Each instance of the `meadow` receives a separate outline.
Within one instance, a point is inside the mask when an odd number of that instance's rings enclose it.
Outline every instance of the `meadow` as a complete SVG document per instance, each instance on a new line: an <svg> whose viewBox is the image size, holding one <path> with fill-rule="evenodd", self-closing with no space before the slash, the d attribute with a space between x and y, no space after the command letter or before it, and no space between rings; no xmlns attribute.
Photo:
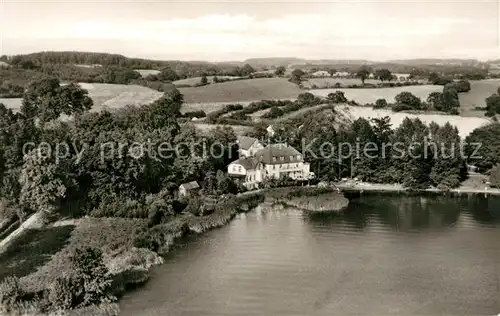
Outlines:
<svg viewBox="0 0 500 316"><path fill-rule="evenodd" d="M160 73L160 71L159 70L149 69L135 69L133 70L137 72L143 77L147 77L149 75L156 75Z"/></svg>
<svg viewBox="0 0 500 316"><path fill-rule="evenodd" d="M319 96L325 97L330 93L337 91L341 91L344 92L345 96L348 100L352 100L360 104L374 104L377 99L386 99L386 101L390 103L395 102L394 99L396 95L404 91L410 92L423 100L426 100L429 94L433 92L442 92L443 88L442 86L430 85L420 85L416 86L412 86L388 88L379 88L357 89L327 89L311 90L310 92Z"/></svg>
<svg viewBox="0 0 500 316"><path fill-rule="evenodd" d="M459 94L459 98L461 106L461 114L464 116L479 116L484 117L484 112L480 111L474 110L475 107L485 107L485 99L497 91L500 86L500 79L487 79L489 80L471 81L471 90L468 92Z"/></svg>
<svg viewBox="0 0 500 316"><path fill-rule="evenodd" d="M303 92L298 86L290 82L285 78L260 78L254 79L231 81L222 83L212 84L200 87L195 87L179 88L180 92L184 95L184 101L187 103L218 103L222 102L237 103L241 103L247 101L254 101L270 99L295 99L299 94ZM201 108L207 112L214 111L209 106L205 109Z"/></svg>
<svg viewBox="0 0 500 316"><path fill-rule="evenodd" d="M214 129L218 126L220 127L224 127L225 125L212 124L200 123L194 123L195 128L202 134L208 136L210 131ZM247 133L252 131L252 127L248 126L238 125L231 125L230 127L233 129L235 134L239 136L240 135L246 135Z"/></svg>
<svg viewBox="0 0 500 316"><path fill-rule="evenodd" d="M403 121L407 117L412 119L419 118L423 123L428 124L434 122L439 125L443 125L449 122L452 125L457 127L461 137L465 137L471 133L475 129L486 124L490 123L490 120L486 118L474 117L465 117L453 115L429 114L421 113L417 114L397 112L394 112L390 110L382 109L374 109L370 107L360 107L345 105L340 105L336 107L336 111L353 120L360 118L370 119L375 118L380 118L388 116L391 120L392 128L397 128Z"/></svg>
<svg viewBox="0 0 500 316"><path fill-rule="evenodd" d="M326 77L321 78L310 78L302 83L306 88L311 88L315 86L320 89L333 88L336 86L334 85L338 83L345 87L352 85L361 85L362 83L359 78L344 78ZM383 83L379 80L375 79L367 79L364 84L371 84L376 85ZM391 81L391 83L405 83L398 81ZM425 83L425 80L419 80L418 83Z"/></svg>
<svg viewBox="0 0 500 316"><path fill-rule="evenodd" d="M188 78L175 81L172 83L178 87L194 87L200 83L202 77L191 77L193 78ZM242 77L234 76L217 76L217 78L225 80L237 80L241 78ZM207 79L209 83L214 83L214 76L207 76Z"/></svg>
<svg viewBox="0 0 500 316"><path fill-rule="evenodd" d="M137 85L104 84L96 83L78 83L82 88L88 90L90 96L94 102L94 106L92 111L99 111L103 109L114 109L121 108L127 105L139 105L148 104L160 98L164 93L153 90L149 88ZM7 107L19 110L22 100L23 99L18 98L14 99L0 99L0 103L4 103Z"/></svg>

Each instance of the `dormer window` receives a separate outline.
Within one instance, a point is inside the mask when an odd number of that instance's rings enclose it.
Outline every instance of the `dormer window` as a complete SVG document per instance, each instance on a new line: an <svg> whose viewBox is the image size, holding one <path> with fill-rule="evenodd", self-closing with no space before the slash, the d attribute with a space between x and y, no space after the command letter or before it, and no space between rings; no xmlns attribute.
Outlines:
<svg viewBox="0 0 500 316"><path fill-rule="evenodd" d="M276 162L276 157L274 157L272 158L273 162Z"/></svg>

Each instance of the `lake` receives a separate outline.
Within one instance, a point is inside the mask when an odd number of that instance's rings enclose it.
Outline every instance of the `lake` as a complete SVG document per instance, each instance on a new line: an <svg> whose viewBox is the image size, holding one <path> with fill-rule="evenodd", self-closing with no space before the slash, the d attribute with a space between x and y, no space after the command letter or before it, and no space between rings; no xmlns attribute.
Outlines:
<svg viewBox="0 0 500 316"><path fill-rule="evenodd" d="M218 315L268 315L273 316L310 315L497 315L500 311L500 198L476 196L458 198L430 195L420 197L390 194L371 194L354 198L344 215L310 217L295 209L271 209L262 207L238 217L225 227L183 241L168 256L165 264L153 269L151 279L146 285L125 295L120 303L123 315Z"/></svg>

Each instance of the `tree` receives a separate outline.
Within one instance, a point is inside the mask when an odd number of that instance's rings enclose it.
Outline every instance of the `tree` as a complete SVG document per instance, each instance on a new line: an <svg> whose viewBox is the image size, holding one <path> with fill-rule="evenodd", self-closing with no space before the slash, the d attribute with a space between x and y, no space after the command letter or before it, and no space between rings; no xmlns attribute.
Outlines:
<svg viewBox="0 0 500 316"><path fill-rule="evenodd" d="M458 93L463 93L467 92L471 90L471 86L469 81L467 80L460 80L454 84L455 88L456 89Z"/></svg>
<svg viewBox="0 0 500 316"><path fill-rule="evenodd" d="M427 99L427 103L434 109L440 111L443 109L443 93L439 92L433 92L431 93L430 93Z"/></svg>
<svg viewBox="0 0 500 316"><path fill-rule="evenodd" d="M497 92L498 95L500 95L500 87L498 87Z"/></svg>
<svg viewBox="0 0 500 316"><path fill-rule="evenodd" d="M439 78L440 77L438 73L434 72L433 72L431 73L430 73L428 78L429 82L432 82L430 83L435 84Z"/></svg>
<svg viewBox="0 0 500 316"><path fill-rule="evenodd" d="M340 91L336 91L333 93L329 93L327 97L328 102L336 104L339 103L347 103L348 101L344 94L344 92Z"/></svg>
<svg viewBox="0 0 500 316"><path fill-rule="evenodd" d="M328 68L328 72L332 78L334 75L337 71L338 70L334 68L330 68L329 70Z"/></svg>
<svg viewBox="0 0 500 316"><path fill-rule="evenodd" d="M434 185L440 189L444 190L448 190L459 186L461 181L465 180L467 171L464 158L460 151L460 146L461 142L458 129L447 122L444 126L439 126L435 125L430 127L432 131L432 141L434 152L434 162L429 176Z"/></svg>
<svg viewBox="0 0 500 316"><path fill-rule="evenodd" d="M396 103L400 104L405 105L412 109L420 109L421 107L421 99L409 92L405 91L400 93L395 97L395 99Z"/></svg>
<svg viewBox="0 0 500 316"><path fill-rule="evenodd" d="M491 169L490 174L490 182L492 186L496 188L500 188L500 165L499 167L498 165Z"/></svg>
<svg viewBox="0 0 500 316"><path fill-rule="evenodd" d="M489 116L493 116L496 114L500 113L500 95L498 94L494 94L489 97L485 99L486 105L487 113Z"/></svg>
<svg viewBox="0 0 500 316"><path fill-rule="evenodd" d="M288 80L293 83L300 84L302 81L302 77L306 74L300 69L296 69L292 71L291 78Z"/></svg>
<svg viewBox="0 0 500 316"><path fill-rule="evenodd" d="M392 77L392 73L387 69L380 69L376 71L375 72L375 77L381 81L391 81L393 76Z"/></svg>
<svg viewBox="0 0 500 316"><path fill-rule="evenodd" d="M83 288L84 292L80 306L87 306L93 304L98 304L115 300L115 298L110 295L110 289L112 281L108 275L108 271L103 261L102 253L99 249L87 247L88 248L77 248L71 258L72 263L77 274L77 278L83 280Z"/></svg>
<svg viewBox="0 0 500 316"><path fill-rule="evenodd" d="M375 108L384 108L388 106L388 104L386 100L384 99L377 99L375 103Z"/></svg>
<svg viewBox="0 0 500 316"><path fill-rule="evenodd" d="M500 164L500 123L493 123L475 129L470 135L465 138L465 143L469 145L465 147L465 152L468 159L469 163L477 166L480 172L486 171L498 164ZM478 147L475 145L477 144L481 145Z"/></svg>
<svg viewBox="0 0 500 316"><path fill-rule="evenodd" d="M61 114L65 114L69 116L81 114L86 111L90 110L93 104L92 100L88 95L88 91L80 88L77 84L73 83L64 86L60 86L58 79L47 79L37 80L30 83L24 96L21 111L27 118L38 118L43 122L45 122L59 118Z"/></svg>
<svg viewBox="0 0 500 316"><path fill-rule="evenodd" d="M276 76L281 77L285 74L286 70L287 69L283 66L279 66L279 68L278 66L274 73Z"/></svg>
<svg viewBox="0 0 500 316"><path fill-rule="evenodd" d="M369 76L372 71L372 69L368 66L361 66L358 70L356 74L356 77L360 78L362 82L363 86L365 82L365 81Z"/></svg>
<svg viewBox="0 0 500 316"><path fill-rule="evenodd" d="M163 68L157 76L157 77L160 81L169 82L175 81L180 79L179 75L171 68L170 67L166 67L164 68Z"/></svg>
<svg viewBox="0 0 500 316"><path fill-rule="evenodd" d="M215 83L219 83L219 78L216 76L213 77L213 82Z"/></svg>
<svg viewBox="0 0 500 316"><path fill-rule="evenodd" d="M249 64L247 62L241 69L241 75L244 76L248 76L255 72L254 68Z"/></svg>
<svg viewBox="0 0 500 316"><path fill-rule="evenodd" d="M317 97L313 94L308 92L306 92L298 95L297 100L296 102L303 105L317 105L321 103L321 99Z"/></svg>
<svg viewBox="0 0 500 316"><path fill-rule="evenodd" d="M208 80L206 75L204 75L206 74L202 75L200 82L200 85L206 85L208 84Z"/></svg>
<svg viewBox="0 0 500 316"><path fill-rule="evenodd" d="M216 191L217 195L227 194L229 193L233 193L233 194L237 192L237 188L235 184L231 178L229 177L227 173L222 171L223 170L218 170L216 176Z"/></svg>
<svg viewBox="0 0 500 316"><path fill-rule="evenodd" d="M59 208L63 199L65 198L68 190L74 183L72 179L71 162L67 161L54 162L50 152L46 150L42 150L39 152L33 150L26 156L19 180L21 187L19 201L21 206L34 211L40 211L49 216L53 215Z"/></svg>
<svg viewBox="0 0 500 316"><path fill-rule="evenodd" d="M442 101L442 110L448 112L461 106L460 105L457 89L456 91L455 86L454 84L453 84L448 84L443 87Z"/></svg>

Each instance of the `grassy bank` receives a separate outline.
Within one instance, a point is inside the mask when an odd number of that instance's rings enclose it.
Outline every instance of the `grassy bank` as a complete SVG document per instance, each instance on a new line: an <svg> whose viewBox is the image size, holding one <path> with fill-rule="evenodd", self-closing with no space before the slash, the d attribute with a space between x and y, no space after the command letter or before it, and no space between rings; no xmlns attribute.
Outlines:
<svg viewBox="0 0 500 316"><path fill-rule="evenodd" d="M104 263L112 280L112 295L118 297L130 288L147 281L150 268L163 262L163 258L158 254L166 254L179 239L188 235L197 234L225 225L239 213L246 212L256 207L266 199L270 199L275 202L296 200L334 192L333 188L301 187L286 187L261 190L224 198L215 204L211 213L201 216L186 214L180 214L168 222L151 227L147 227L147 220L115 218L94 218L88 217L74 220L58 222L50 227L27 231L0 256L0 281L8 276L17 276L24 296L23 304L17 305L17 311L26 315L41 315L47 299L43 294L52 286L54 280L61 276L71 276L75 273L71 258L75 250L84 247L101 249ZM111 301L103 304L91 306L75 310L65 311L60 315L118 315L117 305ZM335 198L339 197L335 190ZM0 290L0 299L3 294Z"/></svg>
<svg viewBox="0 0 500 316"><path fill-rule="evenodd" d="M349 202L341 193L338 193L336 189L331 187L294 187L290 188L278 188L269 190L266 195L266 199L272 203L283 204L283 205L295 207L299 209L311 212L341 211L347 207Z"/></svg>

